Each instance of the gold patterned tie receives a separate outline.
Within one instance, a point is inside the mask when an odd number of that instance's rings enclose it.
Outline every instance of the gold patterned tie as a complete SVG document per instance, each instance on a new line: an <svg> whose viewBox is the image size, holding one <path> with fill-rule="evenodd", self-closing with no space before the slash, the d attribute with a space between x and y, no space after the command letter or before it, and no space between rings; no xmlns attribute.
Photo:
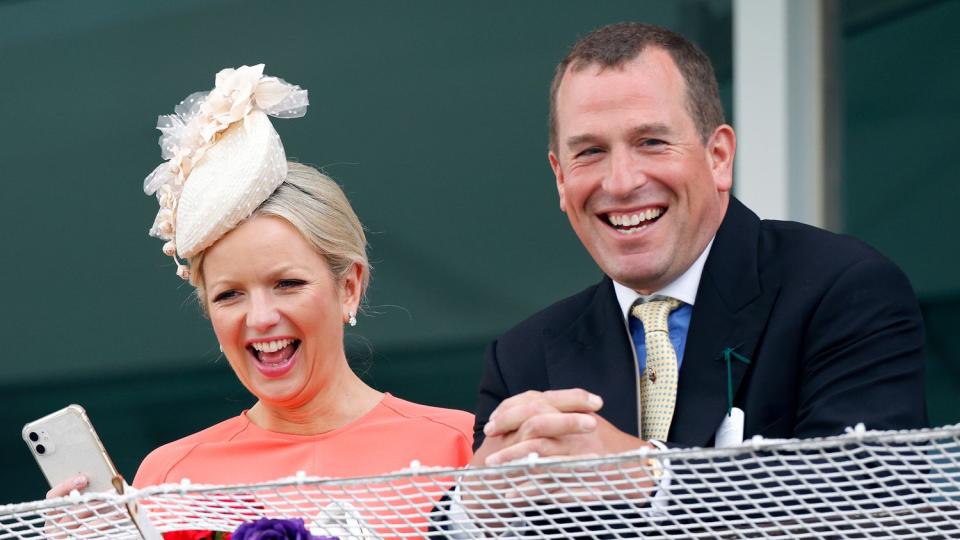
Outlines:
<svg viewBox="0 0 960 540"><path fill-rule="evenodd" d="M676 352L669 338L668 319L670 312L681 305L681 301L671 298L634 305L630 313L642 322L646 351L646 365L640 379L641 421L641 438L666 441L669 432L675 406L678 374L678 361Z"/></svg>

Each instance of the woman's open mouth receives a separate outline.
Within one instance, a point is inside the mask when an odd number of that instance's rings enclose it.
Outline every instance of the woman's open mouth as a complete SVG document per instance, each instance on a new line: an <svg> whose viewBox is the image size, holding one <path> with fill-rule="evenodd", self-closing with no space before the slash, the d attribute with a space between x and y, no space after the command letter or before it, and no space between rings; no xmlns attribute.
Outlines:
<svg viewBox="0 0 960 540"><path fill-rule="evenodd" d="M258 369L265 375L271 377L277 377L283 375L292 367L295 355L301 342L296 339L287 338L270 341L257 342L249 344L247 348L256 360Z"/></svg>
<svg viewBox="0 0 960 540"><path fill-rule="evenodd" d="M622 213L614 212L608 213L604 216L608 224L617 231L623 234L632 234L641 231L657 221L668 210L664 207L655 207L629 213Z"/></svg>

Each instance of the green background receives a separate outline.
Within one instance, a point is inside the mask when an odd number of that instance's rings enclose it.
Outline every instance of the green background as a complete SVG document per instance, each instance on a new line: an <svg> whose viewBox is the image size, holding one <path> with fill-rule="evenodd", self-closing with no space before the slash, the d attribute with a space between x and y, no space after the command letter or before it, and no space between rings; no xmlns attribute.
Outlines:
<svg viewBox="0 0 960 540"><path fill-rule="evenodd" d="M484 347L490 339L534 311L595 281L600 275L558 209L553 178L545 159L547 88L555 64L575 38L607 22L642 20L671 27L698 41L714 61L729 112L731 71L731 4L727 1L526 1L457 2L441 1L253 1L0 0L0 238L2 242L0 330L7 355L0 370L0 456L6 465L0 503L41 498L47 488L19 435L22 424L74 401L86 407L121 472L129 479L148 450L237 413L253 402L219 354L212 331L157 241L146 236L158 205L141 191L142 180L161 160L153 123L189 93L210 88L217 69L264 62L267 72L309 89L312 102L305 119L274 121L290 157L322 167L343 185L368 231L374 272L367 310L346 340L354 367L377 388L417 401L472 410ZM954 242L960 223L949 207L957 201L957 163L951 159L960 75L955 60L960 2L844 2L844 229L874 244L907 270L922 300L931 343L928 366L932 424L960 421L955 395L960 384L960 343L950 332L960 324L960 286Z"/></svg>

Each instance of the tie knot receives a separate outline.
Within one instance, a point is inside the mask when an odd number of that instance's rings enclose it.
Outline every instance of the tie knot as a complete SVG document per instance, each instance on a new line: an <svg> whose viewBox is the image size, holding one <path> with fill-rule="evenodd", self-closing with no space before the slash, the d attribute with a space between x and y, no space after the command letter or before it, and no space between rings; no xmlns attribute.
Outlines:
<svg viewBox="0 0 960 540"><path fill-rule="evenodd" d="M631 310L631 314L642 322L645 333L657 331L668 332L668 315L682 303L678 300L673 298L660 299L634 305Z"/></svg>

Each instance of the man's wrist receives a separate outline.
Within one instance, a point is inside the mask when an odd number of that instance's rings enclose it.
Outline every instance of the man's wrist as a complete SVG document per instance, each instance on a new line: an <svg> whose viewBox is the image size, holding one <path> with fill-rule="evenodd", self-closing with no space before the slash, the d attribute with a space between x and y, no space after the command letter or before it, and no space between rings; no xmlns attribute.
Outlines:
<svg viewBox="0 0 960 540"><path fill-rule="evenodd" d="M649 471L650 476L656 481L659 481L664 475L664 467L660 460L654 457L648 457L644 463L644 465ZM648 439L647 442L658 451L664 451L669 448L661 441L653 439Z"/></svg>
<svg viewBox="0 0 960 540"><path fill-rule="evenodd" d="M647 442L658 450L660 450L664 451L669 449L665 443L661 441L654 439L648 439Z"/></svg>

